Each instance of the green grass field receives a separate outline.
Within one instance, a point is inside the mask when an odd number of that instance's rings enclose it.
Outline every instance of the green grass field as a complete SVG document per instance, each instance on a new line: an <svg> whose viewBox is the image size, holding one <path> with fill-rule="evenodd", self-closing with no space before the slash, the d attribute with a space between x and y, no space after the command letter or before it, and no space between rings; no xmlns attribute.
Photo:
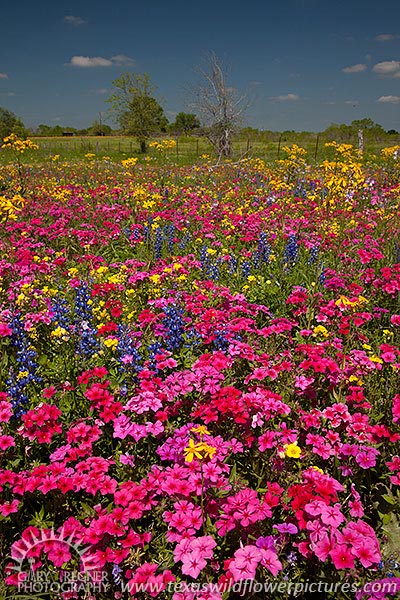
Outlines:
<svg viewBox="0 0 400 600"><path fill-rule="evenodd" d="M154 149L150 149L147 155L140 154L137 140L133 137L119 136L97 137L92 136L82 137L75 136L71 137L30 137L38 145L39 151L30 152L25 161L35 163L46 162L57 154L60 161L71 161L84 159L86 154L93 154L99 158L109 157L113 161L120 161L128 157L138 157L141 163L146 158L156 162L166 161L184 165L194 163L203 155L215 156L211 144L204 137L183 137L176 138L176 146L162 155ZM242 137L234 140L232 159L237 161L244 157L256 157L268 161L284 157L283 147L296 143L307 150L309 162L322 160L329 155L324 145L327 140L321 137L306 137L302 141L297 134L292 140L289 135L282 135L280 141L277 133L276 141L267 141ZM382 147L399 143L397 139L392 141L378 143L366 141L364 146L366 159L372 155L378 155ZM4 150L0 154L0 165L14 160L10 151Z"/></svg>

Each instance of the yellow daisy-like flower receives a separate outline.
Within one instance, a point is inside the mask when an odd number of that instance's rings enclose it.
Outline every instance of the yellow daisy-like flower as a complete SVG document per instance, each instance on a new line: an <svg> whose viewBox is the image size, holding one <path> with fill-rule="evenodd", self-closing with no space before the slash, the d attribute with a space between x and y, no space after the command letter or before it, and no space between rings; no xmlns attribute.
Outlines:
<svg viewBox="0 0 400 600"><path fill-rule="evenodd" d="M299 458L301 454L301 450L299 446L298 447L297 442L293 442L293 443L286 445L285 446L285 454L287 457L294 458Z"/></svg>
<svg viewBox="0 0 400 600"><path fill-rule="evenodd" d="M202 443L195 444L193 440L191 439L190 439L187 447L184 449L185 461L191 463L195 457L201 460L203 457L202 453L203 445Z"/></svg>
<svg viewBox="0 0 400 600"><path fill-rule="evenodd" d="M210 434L210 433L204 425L199 425L192 428L191 427L191 431L200 435L201 436L208 434Z"/></svg>
<svg viewBox="0 0 400 600"><path fill-rule="evenodd" d="M208 458L212 458L216 452L216 448L209 445L205 443L202 443L203 451L205 455L204 458L207 456Z"/></svg>

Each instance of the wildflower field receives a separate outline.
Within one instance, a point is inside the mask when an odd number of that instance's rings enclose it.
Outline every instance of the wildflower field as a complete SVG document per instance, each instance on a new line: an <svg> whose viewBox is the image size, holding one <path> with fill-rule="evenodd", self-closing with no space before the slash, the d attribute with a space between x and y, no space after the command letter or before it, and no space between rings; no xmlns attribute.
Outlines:
<svg viewBox="0 0 400 600"><path fill-rule="evenodd" d="M366 163L351 146L330 144L326 161L310 166L304 151L296 146L285 149L285 159L267 164L257 158L219 165L204 156L195 165L179 167L166 160L151 163L131 158L118 163L89 154L84 161L28 163L35 146L11 137L2 152L10 152L10 161L0 168L0 520L1 598L157 598L216 600L237 597L241 581L275 584L274 592L242 595L255 598L394 598L400 593L400 346L400 177L399 147L384 149L379 161ZM325 584L319 597L310 585Z"/></svg>

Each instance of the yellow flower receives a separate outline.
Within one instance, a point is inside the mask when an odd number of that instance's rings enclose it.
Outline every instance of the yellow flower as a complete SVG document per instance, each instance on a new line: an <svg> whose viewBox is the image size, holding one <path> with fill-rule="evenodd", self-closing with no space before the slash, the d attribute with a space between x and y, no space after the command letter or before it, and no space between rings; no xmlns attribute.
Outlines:
<svg viewBox="0 0 400 600"><path fill-rule="evenodd" d="M189 438L189 441L188 446L184 449L185 461L190 463L191 462L192 462L194 458L197 458L201 460L203 457L202 452L202 448L203 444L201 443L195 444L193 440Z"/></svg>
<svg viewBox="0 0 400 600"><path fill-rule="evenodd" d="M201 436L208 434L210 434L210 433L204 425L199 425L192 428L191 431L200 435Z"/></svg>
<svg viewBox="0 0 400 600"><path fill-rule="evenodd" d="M192 462L195 457L199 460L203 460L206 458L212 458L217 449L204 442L195 443L192 439L190 439L188 445L184 450L185 460L187 462ZM199 429L207 431L204 426L199 426L193 429Z"/></svg>
<svg viewBox="0 0 400 600"><path fill-rule="evenodd" d="M67 330L60 326L58 326L55 330L51 332L51 336L54 337L59 338L69 334L68 333Z"/></svg>
<svg viewBox="0 0 400 600"><path fill-rule="evenodd" d="M324 326L320 325L317 326L313 328L313 335L315 336L319 334L324 335L322 336L326 338L330 335L329 334L327 330Z"/></svg>
<svg viewBox="0 0 400 600"><path fill-rule="evenodd" d="M216 448L209 445L205 443L202 443L203 448L203 452L210 458L212 458L216 452Z"/></svg>
<svg viewBox="0 0 400 600"><path fill-rule="evenodd" d="M108 338L104 340L104 344L105 346L114 350L117 347L118 343L118 339L116 338Z"/></svg>
<svg viewBox="0 0 400 600"><path fill-rule="evenodd" d="M126 167L124 168L129 168L135 166L138 160L138 158L132 157L130 158L128 158L121 161L122 166Z"/></svg>
<svg viewBox="0 0 400 600"><path fill-rule="evenodd" d="M17 381L21 381L19 380L23 379L29 375L29 372L27 371L22 371L18 373L17 377Z"/></svg>
<svg viewBox="0 0 400 600"><path fill-rule="evenodd" d="M316 470L322 474L325 472L320 468L314 465L313 465L310 467Z"/></svg>
<svg viewBox="0 0 400 600"><path fill-rule="evenodd" d="M294 458L299 458L301 454L301 450L297 444L297 441L290 444L286 445L285 446L285 453L287 457Z"/></svg>
<svg viewBox="0 0 400 600"><path fill-rule="evenodd" d="M371 361L379 364L383 364L383 360L379 357L377 355L373 355L369 357Z"/></svg>

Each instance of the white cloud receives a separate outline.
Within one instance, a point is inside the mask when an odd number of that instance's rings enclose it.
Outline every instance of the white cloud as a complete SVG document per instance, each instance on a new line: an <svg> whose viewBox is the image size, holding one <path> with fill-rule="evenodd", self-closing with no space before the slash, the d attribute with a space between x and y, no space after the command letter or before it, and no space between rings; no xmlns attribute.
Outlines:
<svg viewBox="0 0 400 600"><path fill-rule="evenodd" d="M378 102L382 103L399 104L400 104L400 96L396 96L390 95L388 96L381 96L378 100Z"/></svg>
<svg viewBox="0 0 400 600"><path fill-rule="evenodd" d="M69 64L74 67L84 68L103 67L108 67L113 65L112 61L108 59L101 57L76 56L75 56L73 56Z"/></svg>
<svg viewBox="0 0 400 600"><path fill-rule="evenodd" d="M8 79L8 75L5 73L0 73L0 79Z"/></svg>
<svg viewBox="0 0 400 600"><path fill-rule="evenodd" d="M359 105L359 101L357 100L346 100L345 103L347 105L352 105L353 107L357 107Z"/></svg>
<svg viewBox="0 0 400 600"><path fill-rule="evenodd" d="M7 97L14 97L16 94L13 92L2 92L4 93L0 93L0 96Z"/></svg>
<svg viewBox="0 0 400 600"><path fill-rule="evenodd" d="M400 61L393 60L391 61L386 61L378 63L373 67L373 71L379 75L379 76L391 78L400 78Z"/></svg>
<svg viewBox="0 0 400 600"><path fill-rule="evenodd" d="M382 42L394 40L396 36L392 34L380 34L375 37L375 40L378 41Z"/></svg>
<svg viewBox="0 0 400 600"><path fill-rule="evenodd" d="M110 58L111 62L117 66L133 66L135 63L135 61L129 57L125 55L117 55Z"/></svg>
<svg viewBox="0 0 400 600"><path fill-rule="evenodd" d="M86 23L85 22L81 17L69 15L64 17L64 22L75 27L77 27L81 26Z"/></svg>
<svg viewBox="0 0 400 600"><path fill-rule="evenodd" d="M110 91L106 88L101 88L94 90L94 93L101 95L104 95L108 93Z"/></svg>
<svg viewBox="0 0 400 600"><path fill-rule="evenodd" d="M68 64L70 66L81 68L111 67L112 66L122 66L126 67L135 65L134 60L127 56L123 55L117 55L110 58L110 59L99 56L94 57L82 56L76 55L78 56L73 56Z"/></svg>
<svg viewBox="0 0 400 600"><path fill-rule="evenodd" d="M280 101L278 102L285 101L295 101L299 100L299 96L295 94L290 93L286 95L274 96L276 97L271 97L270 100L275 101Z"/></svg>
<svg viewBox="0 0 400 600"><path fill-rule="evenodd" d="M359 63L354 65L343 68L342 71L345 73L356 73L364 71L367 69L367 66L364 64Z"/></svg>

